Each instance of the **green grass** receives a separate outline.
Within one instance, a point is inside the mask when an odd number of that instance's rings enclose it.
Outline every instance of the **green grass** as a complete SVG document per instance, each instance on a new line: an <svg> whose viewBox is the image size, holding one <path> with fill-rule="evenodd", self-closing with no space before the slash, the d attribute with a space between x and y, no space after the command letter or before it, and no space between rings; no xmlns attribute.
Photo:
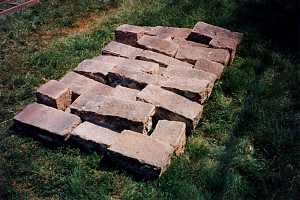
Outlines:
<svg viewBox="0 0 300 200"><path fill-rule="evenodd" d="M277 19L276 8L291 14L290 7L283 9L279 1L271 5L266 1L247 5L249 1L190 0L100 1L91 0L83 1L67 1L49 0L20 14L16 14L0 20L0 67L1 71L0 90L0 199L182 199L298 199L300 184L299 100L300 66L297 59L297 51L277 38L282 32L270 34L265 30L269 27L268 20ZM188 138L187 151L179 158L174 158L169 170L158 180L141 180L126 171L115 166L106 166L101 163L102 157L95 154L87 154L74 147L49 148L32 139L12 134L8 130L12 123L11 118L27 104L35 100L34 93L36 87L50 79L58 79L84 59L98 55L104 45L112 39L114 28L123 23L142 25L160 25L192 27L199 19L245 33L243 42L234 64L226 69L223 78L217 84L209 101L205 106L204 116L196 131ZM82 33L65 35L57 34L58 30L69 27L91 13L100 14L112 7L117 8L117 12L111 14L101 23L95 25L92 30ZM46 45L35 35L46 31L52 33L52 37ZM282 30L293 36L286 28L293 27L289 25Z"/></svg>

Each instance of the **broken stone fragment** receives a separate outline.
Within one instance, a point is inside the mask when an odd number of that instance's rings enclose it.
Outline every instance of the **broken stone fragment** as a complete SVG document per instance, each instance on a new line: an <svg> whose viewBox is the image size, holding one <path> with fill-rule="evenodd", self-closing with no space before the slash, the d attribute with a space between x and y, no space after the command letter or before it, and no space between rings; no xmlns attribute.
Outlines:
<svg viewBox="0 0 300 200"><path fill-rule="evenodd" d="M112 131L112 130L93 124L89 122L84 122L74 129L71 134L70 140L77 144L78 144L84 149L90 151L95 151L104 154L107 152L107 148L108 148L115 142L117 138L120 133Z"/></svg>
<svg viewBox="0 0 300 200"><path fill-rule="evenodd" d="M170 164L172 155L174 150L171 146L165 143L157 141L149 136L140 134L132 131L125 130L118 136L116 141L108 148L108 156L114 161L120 165L144 177L156 177L161 175L167 168Z"/></svg>
<svg viewBox="0 0 300 200"><path fill-rule="evenodd" d="M115 32L116 40L117 41L121 43L127 44L132 46L136 46L136 42L143 36L146 31L150 30L149 28L138 26L126 24L123 24L118 27Z"/></svg>
<svg viewBox="0 0 300 200"><path fill-rule="evenodd" d="M50 80L50 81L44 84L40 87L38 89L36 93L37 101L38 103L47 105L56 108L60 110L65 110L72 102L72 98L71 92L67 86L55 80Z"/></svg>
<svg viewBox="0 0 300 200"><path fill-rule="evenodd" d="M202 70L205 71L212 73L216 75L219 80L222 75L224 68L225 67L221 64L216 62L214 62L204 59L198 59L194 67L196 69Z"/></svg>
<svg viewBox="0 0 300 200"><path fill-rule="evenodd" d="M155 113L155 109L153 105L141 102L135 101L130 101L122 100L112 97L88 93L80 96L76 101L72 103L70 107L72 113L77 115L86 121L90 121L91 122L111 129L115 131L119 132L126 129L131 130L145 134L151 129L152 125L152 117Z"/></svg>
<svg viewBox="0 0 300 200"><path fill-rule="evenodd" d="M15 125L18 130L23 132L27 134L31 134L31 136L39 138L46 141L61 144L67 138L74 128L78 126L82 122L78 116L50 107L40 104L36 103L32 103L24 108L23 110L14 117Z"/></svg>
<svg viewBox="0 0 300 200"><path fill-rule="evenodd" d="M205 59L227 65L230 59L230 55L228 50L222 49L218 49L202 47L182 47L181 49L180 47L176 55L176 58L183 61L188 62L194 65L198 59Z"/></svg>
<svg viewBox="0 0 300 200"><path fill-rule="evenodd" d="M193 102L186 98L164 89L158 86L153 85L149 85L138 94L137 99L138 100L153 104L157 108L156 114L156 118L160 120L164 120L178 121L185 122L187 127L188 132L194 129L197 125L201 117L203 109L203 106L195 102Z"/></svg>
<svg viewBox="0 0 300 200"><path fill-rule="evenodd" d="M144 51L140 53L136 56L136 59L143 60L151 62L159 63L160 67L164 67L164 68L170 65L181 66L179 67L186 68L192 68L193 66L194 65L184 62L183 62L179 60L162 54L147 50Z"/></svg>
<svg viewBox="0 0 300 200"><path fill-rule="evenodd" d="M174 42L158 38L159 37L152 36L148 36L146 35L137 41L138 46L144 49L150 50L156 52L164 54L168 56L174 57L178 49L178 45L175 43Z"/></svg>
<svg viewBox="0 0 300 200"><path fill-rule="evenodd" d="M133 59L135 58L137 54L141 53L144 50L137 48L133 47L125 44L113 41L111 42L105 46L103 50L102 49L102 54L105 55L109 55L118 56L126 58Z"/></svg>
<svg viewBox="0 0 300 200"><path fill-rule="evenodd" d="M171 145L174 149L177 156L181 155L184 151L185 150L186 138L186 126L184 122L162 120L159 120L152 134L151 133L151 137L157 140Z"/></svg>

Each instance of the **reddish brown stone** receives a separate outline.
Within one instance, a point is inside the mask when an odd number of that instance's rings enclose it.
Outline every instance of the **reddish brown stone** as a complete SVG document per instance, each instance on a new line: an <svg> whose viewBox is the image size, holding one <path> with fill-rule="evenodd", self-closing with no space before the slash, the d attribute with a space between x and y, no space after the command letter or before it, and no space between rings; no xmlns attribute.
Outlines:
<svg viewBox="0 0 300 200"><path fill-rule="evenodd" d="M201 43L199 43L195 42L180 38L173 38L175 39L171 40L179 45L179 48L186 47L207 47L208 49L209 45Z"/></svg>
<svg viewBox="0 0 300 200"><path fill-rule="evenodd" d="M20 131L24 131L26 133L32 134L33 137L38 137L46 141L62 143L66 137L68 137L72 130L82 122L79 117L75 115L71 114L40 104L36 103L32 103L24 108L24 110L17 114L14 119L16 126Z"/></svg>
<svg viewBox="0 0 300 200"><path fill-rule="evenodd" d="M142 48L160 53L173 57L174 57L178 49L178 45L175 43L174 42L158 38L158 37L153 36L149 36L145 35L140 39L138 40L137 44Z"/></svg>
<svg viewBox="0 0 300 200"><path fill-rule="evenodd" d="M102 51L102 54L105 55L109 55L118 56L126 58L134 59L137 55L138 54L142 52L144 50L137 48L133 47L125 44L113 41L106 45Z"/></svg>
<svg viewBox="0 0 300 200"><path fill-rule="evenodd" d="M154 177L159 176L166 170L170 163L172 154L173 154L173 149L169 144L163 143L151 138L150 136L144 135L131 131L126 130L121 133L118 137L117 141L113 143L108 149L108 154L111 159L127 169L132 171L145 177Z"/></svg>
<svg viewBox="0 0 300 200"><path fill-rule="evenodd" d="M204 59L198 59L194 67L196 69L202 70L205 71L212 73L216 75L218 79L220 78L223 72L224 68L225 67L221 64L216 62L214 62Z"/></svg>
<svg viewBox="0 0 300 200"><path fill-rule="evenodd" d="M36 93L37 98L37 102L43 104L62 110L64 110L70 105L72 101L72 97L71 92L67 86L55 80L50 80L50 81L44 84L40 87L38 89Z"/></svg>
<svg viewBox="0 0 300 200"><path fill-rule="evenodd" d="M148 29L143 27L131 25L125 24L123 24L116 29L115 33L116 37L116 41L118 41L118 42L130 45L135 46L137 41L141 38Z"/></svg>
<svg viewBox="0 0 300 200"><path fill-rule="evenodd" d="M156 36L162 39L171 40L175 38L179 38L186 39L190 34L192 30L193 29L185 28L169 27L157 26L156 27L152 27L152 28L150 31L146 32L146 34L152 36Z"/></svg>
<svg viewBox="0 0 300 200"><path fill-rule="evenodd" d="M160 120L156 126L152 134L151 133L151 137L157 140L171 145L174 149L177 156L181 155L184 151L186 142L186 127L185 123L176 121L174 121Z"/></svg>

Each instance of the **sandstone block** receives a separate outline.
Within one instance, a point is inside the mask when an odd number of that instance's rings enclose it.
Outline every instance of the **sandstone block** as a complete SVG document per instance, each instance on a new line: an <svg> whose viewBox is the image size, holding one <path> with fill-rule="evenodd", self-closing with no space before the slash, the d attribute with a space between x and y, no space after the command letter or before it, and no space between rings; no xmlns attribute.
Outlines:
<svg viewBox="0 0 300 200"><path fill-rule="evenodd" d="M188 62L192 64L195 64L197 60L201 59L205 59L227 65L230 59L230 55L228 50L222 49L218 49L202 47L182 47L181 49L180 47L176 55L176 58L183 61Z"/></svg>
<svg viewBox="0 0 300 200"><path fill-rule="evenodd" d="M171 145L174 149L177 156L181 155L184 151L186 142L186 127L185 123L181 122L174 121L160 120L156 126L152 134L151 133L151 137L157 140Z"/></svg>
<svg viewBox="0 0 300 200"><path fill-rule="evenodd" d="M201 43L195 42L180 38L173 38L175 39L171 40L179 45L179 48L186 47L207 47L208 49L209 45Z"/></svg>
<svg viewBox="0 0 300 200"><path fill-rule="evenodd" d="M169 165L171 161L171 157L173 153L173 149L170 145L158 141L153 139L149 136L126 130L118 136L118 140L111 145L108 149L108 154L111 159L122 166L132 171L145 177L154 177L159 176L166 170Z"/></svg>
<svg viewBox="0 0 300 200"><path fill-rule="evenodd" d="M38 89L36 93L37 98L37 102L43 104L62 110L64 110L72 103L71 92L67 86L55 80L50 80L50 81L44 84L40 87Z"/></svg>
<svg viewBox="0 0 300 200"><path fill-rule="evenodd" d="M118 56L126 58L133 59L135 58L137 54L141 53L144 50L137 48L133 47L125 44L113 41L111 42L103 48L102 53L103 55L107 55Z"/></svg>
<svg viewBox="0 0 300 200"><path fill-rule="evenodd" d="M162 39L171 40L175 38L179 38L186 39L190 34L192 30L193 29L186 28L168 27L161 26L151 27L150 31L147 31L145 34L153 36L156 36Z"/></svg>
<svg viewBox="0 0 300 200"><path fill-rule="evenodd" d="M74 128L78 126L82 122L78 116L40 104L36 103L32 103L24 108L24 109L14 117L16 127L22 131L30 133L33 137L37 137L50 142L61 143L66 139Z"/></svg>
<svg viewBox="0 0 300 200"><path fill-rule="evenodd" d="M137 41L138 46L142 47L141 48L149 50L167 55L168 56L174 57L178 49L178 45L175 43L174 42L158 38L159 37L149 36L146 35Z"/></svg>
<svg viewBox="0 0 300 200"><path fill-rule="evenodd" d="M223 72L224 68L225 67L221 64L216 62L214 62L204 59L198 59L194 67L196 69L197 69L209 72L210 73L212 73L216 75L218 79L220 78Z"/></svg>
<svg viewBox="0 0 300 200"><path fill-rule="evenodd" d="M201 117L203 109L203 106L195 102L193 102L184 97L178 95L174 93L161 88L161 87L153 85L149 85L139 93L137 97L138 100L153 104L157 108L156 115L157 119L185 122L189 132L194 129L197 125Z"/></svg>
<svg viewBox="0 0 300 200"><path fill-rule="evenodd" d="M129 101L117 99L113 97L109 97L100 95L88 94L83 94L74 102L70 105L71 112L79 116L86 121L90 121L91 122L111 129L115 131L119 132L126 129L146 134L151 128L152 124L152 117L155 112L155 108L150 104L145 103L136 101Z"/></svg>
<svg viewBox="0 0 300 200"><path fill-rule="evenodd" d="M130 45L135 46L137 41L141 38L148 29L144 27L136 26L127 24L123 24L117 28L115 32L116 40L118 42Z"/></svg>

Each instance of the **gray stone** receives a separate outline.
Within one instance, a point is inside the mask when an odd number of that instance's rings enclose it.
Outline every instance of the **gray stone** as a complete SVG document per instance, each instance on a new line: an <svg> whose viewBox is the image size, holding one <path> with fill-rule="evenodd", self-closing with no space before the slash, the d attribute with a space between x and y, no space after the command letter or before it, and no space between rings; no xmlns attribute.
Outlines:
<svg viewBox="0 0 300 200"><path fill-rule="evenodd" d="M221 77L224 69L224 66L222 64L215 62L210 61L205 59L198 59L194 67L196 69L202 70L205 71L212 73L216 75L218 79Z"/></svg>
<svg viewBox="0 0 300 200"><path fill-rule="evenodd" d="M108 149L108 154L111 159L125 168L130 170L145 177L154 177L159 176L166 170L169 165L171 161L171 157L173 153L173 148L169 145L165 143L160 142L154 139L149 136L126 130L118 136L118 140L111 145Z"/></svg>
<svg viewBox="0 0 300 200"><path fill-rule="evenodd" d="M37 98L37 102L43 104L62 110L64 110L70 105L72 101L72 97L70 89L65 85L55 80L50 80L50 81L44 84L40 87L38 89L36 93Z"/></svg>
<svg viewBox="0 0 300 200"><path fill-rule="evenodd" d="M31 134L33 137L37 137L50 142L61 143L67 138L74 128L78 126L82 122L78 116L50 107L40 104L36 103L32 103L24 108L23 110L14 117L15 124L18 129L23 132L27 134Z"/></svg>
<svg viewBox="0 0 300 200"><path fill-rule="evenodd" d="M152 134L151 133L151 137L159 141L170 144L174 149L177 156L181 155L184 151L185 150L186 138L186 127L185 123L181 122L174 121L160 120L156 126Z"/></svg>
<svg viewBox="0 0 300 200"><path fill-rule="evenodd" d="M125 44L113 41L112 41L103 48L102 53L104 55L109 55L118 56L126 58L133 59L135 58L137 54L141 53L144 50L137 48L133 47Z"/></svg>
<svg viewBox="0 0 300 200"><path fill-rule="evenodd" d="M230 59L230 55L228 50L222 49L218 49L202 47L182 47L181 49L180 47L176 55L176 58L183 61L188 62L192 64L195 64L197 60L201 59L205 59L223 64L227 65Z"/></svg>
<svg viewBox="0 0 300 200"><path fill-rule="evenodd" d="M152 117L155 112L155 108L150 104L145 103L136 101L129 101L117 99L113 97L109 97L100 95L90 94L83 94L74 102L70 105L71 112L79 116L86 121L90 121L91 122L111 129L115 131L119 132L126 129L146 134L151 128L152 124Z"/></svg>
<svg viewBox="0 0 300 200"><path fill-rule="evenodd" d="M164 54L169 56L174 57L178 49L178 45L175 43L174 42L158 38L159 37L152 36L148 36L146 35L137 41L138 46L142 48Z"/></svg>
<svg viewBox="0 0 300 200"><path fill-rule="evenodd" d="M174 121L178 121L185 122L187 126L187 129L189 132L196 127L201 117L203 109L203 106L195 102L193 102L184 97L178 95L174 93L161 88L161 87L153 85L149 85L139 93L137 97L138 100L153 104L157 109L156 113L156 117L163 120L164 119Z"/></svg>

